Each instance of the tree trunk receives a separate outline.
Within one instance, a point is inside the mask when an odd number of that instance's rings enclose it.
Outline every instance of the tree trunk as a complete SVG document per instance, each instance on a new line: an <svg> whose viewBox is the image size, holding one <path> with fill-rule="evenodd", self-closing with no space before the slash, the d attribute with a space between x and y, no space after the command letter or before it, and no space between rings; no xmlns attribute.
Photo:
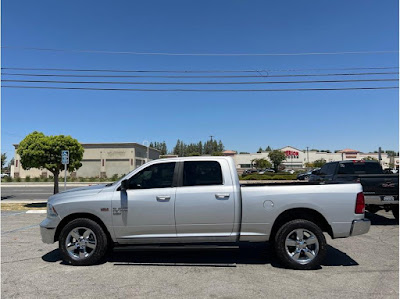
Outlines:
<svg viewBox="0 0 400 299"><path fill-rule="evenodd" d="M59 191L59 172L53 173L54 175L54 194L58 193Z"/></svg>

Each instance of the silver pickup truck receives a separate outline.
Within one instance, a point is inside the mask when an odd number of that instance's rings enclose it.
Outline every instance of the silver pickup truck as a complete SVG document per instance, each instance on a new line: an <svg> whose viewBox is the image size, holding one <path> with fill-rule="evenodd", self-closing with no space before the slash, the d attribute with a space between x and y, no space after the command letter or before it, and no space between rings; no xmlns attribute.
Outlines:
<svg viewBox="0 0 400 299"><path fill-rule="evenodd" d="M357 183L345 184L336 184L302 183L241 186L233 160L229 157L190 157L154 160L136 169L117 182L106 185L97 185L65 191L50 197L47 206L47 218L40 224L42 239L44 243L53 243L57 241L64 260L74 265L87 265L99 262L111 246L117 246L140 244L219 244L249 242L272 242L277 256L285 266L296 269L312 269L318 267L322 261L327 249L324 231L334 238L341 238L368 233L370 226L370 220L364 218L364 198L361 185Z"/></svg>

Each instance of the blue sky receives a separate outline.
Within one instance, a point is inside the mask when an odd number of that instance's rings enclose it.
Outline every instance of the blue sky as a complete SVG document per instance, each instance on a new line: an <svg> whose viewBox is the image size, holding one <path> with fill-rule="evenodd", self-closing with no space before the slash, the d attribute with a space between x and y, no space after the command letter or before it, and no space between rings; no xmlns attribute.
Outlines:
<svg viewBox="0 0 400 299"><path fill-rule="evenodd" d="M206 93L46 90L2 88L2 150L12 157L13 143L17 143L27 134L37 129L49 135L68 134L83 142L122 142L165 141L171 150L178 138L187 142L205 141L210 134L223 141L227 149L255 152L259 146L278 148L289 145L302 149L306 147L335 150L349 147L364 151L374 151L380 146L384 149L396 149L398 145L398 90L278 92L234 92ZM147 1L85 1L81 2L61 1L16 1L4 0L2 4L2 46L27 47L86 50L191 53L285 53L398 50L398 2L394 0L382 1ZM398 67L398 53L376 54L285 56L164 56L30 51L11 48L2 48L2 67L156 70L251 70L371 67ZM297 88L308 88L366 86L395 86L396 82L363 83L297 84ZM256 86L247 85L233 88L294 88L294 84L289 86L276 85ZM383 75L378 78L397 78L397 75ZM268 72L273 75L293 72ZM325 76L317 79L333 79ZM135 88L129 85L121 88ZM158 88L152 85L146 88Z"/></svg>

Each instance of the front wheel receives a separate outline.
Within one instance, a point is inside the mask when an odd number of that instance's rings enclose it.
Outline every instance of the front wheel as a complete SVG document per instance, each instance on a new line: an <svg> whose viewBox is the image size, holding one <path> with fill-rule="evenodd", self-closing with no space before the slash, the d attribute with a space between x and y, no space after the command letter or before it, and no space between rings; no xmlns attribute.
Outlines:
<svg viewBox="0 0 400 299"><path fill-rule="evenodd" d="M318 268L326 255L326 239L321 229L315 224L307 220L297 219L284 224L278 231L275 237L274 244L276 253L281 262L286 266L293 269L304 270L309 270Z"/></svg>
<svg viewBox="0 0 400 299"><path fill-rule="evenodd" d="M76 219L67 224L61 231L59 239L59 247L62 254L63 260L73 265L79 266L97 264L105 255L108 248L108 242L106 234L100 225L91 219L81 218L80 219Z"/></svg>

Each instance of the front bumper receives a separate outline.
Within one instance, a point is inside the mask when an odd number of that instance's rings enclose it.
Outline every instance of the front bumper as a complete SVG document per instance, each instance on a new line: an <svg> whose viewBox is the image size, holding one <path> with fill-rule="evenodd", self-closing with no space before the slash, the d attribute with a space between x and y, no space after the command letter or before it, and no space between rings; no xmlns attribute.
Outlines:
<svg viewBox="0 0 400 299"><path fill-rule="evenodd" d="M51 244L55 242L55 238L56 228L59 222L58 218L51 219L47 218L40 223L40 230L43 244L44 243Z"/></svg>
<svg viewBox="0 0 400 299"><path fill-rule="evenodd" d="M353 236L364 234L365 234L369 231L371 223L372 222L368 219L364 218L365 219L354 220L352 223L350 235Z"/></svg>

